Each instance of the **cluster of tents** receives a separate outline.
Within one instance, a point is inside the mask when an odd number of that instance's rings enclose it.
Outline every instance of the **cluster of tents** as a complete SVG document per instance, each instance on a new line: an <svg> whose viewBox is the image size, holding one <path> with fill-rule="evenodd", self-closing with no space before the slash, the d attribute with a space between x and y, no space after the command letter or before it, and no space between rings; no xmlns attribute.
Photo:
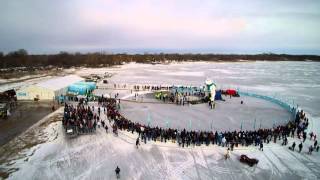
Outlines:
<svg viewBox="0 0 320 180"><path fill-rule="evenodd" d="M215 99L216 100L223 100L222 98L222 94L235 97L239 97L239 95L237 91L233 89L229 89L225 90L216 90Z"/></svg>

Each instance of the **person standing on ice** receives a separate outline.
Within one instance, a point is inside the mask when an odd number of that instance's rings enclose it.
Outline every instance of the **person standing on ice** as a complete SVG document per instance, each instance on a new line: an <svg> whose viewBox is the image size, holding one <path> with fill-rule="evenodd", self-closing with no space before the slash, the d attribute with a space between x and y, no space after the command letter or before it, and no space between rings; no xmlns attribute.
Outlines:
<svg viewBox="0 0 320 180"><path fill-rule="evenodd" d="M299 153L300 153L303 147L302 142L301 142L298 147L299 147Z"/></svg>
<svg viewBox="0 0 320 180"><path fill-rule="evenodd" d="M260 146L259 150L263 151L263 142L260 142Z"/></svg>
<svg viewBox="0 0 320 180"><path fill-rule="evenodd" d="M313 133L312 131L309 135L310 135L310 140L312 140L314 134Z"/></svg>
<svg viewBox="0 0 320 180"><path fill-rule="evenodd" d="M139 136L136 141L136 146L137 150L139 145L140 145L139 138Z"/></svg>
<svg viewBox="0 0 320 180"><path fill-rule="evenodd" d="M222 139L222 147L224 147L226 143L226 138L224 136Z"/></svg>
<svg viewBox="0 0 320 180"><path fill-rule="evenodd" d="M304 143L307 137L307 133L305 132L303 132L303 141Z"/></svg>
<svg viewBox="0 0 320 180"><path fill-rule="evenodd" d="M120 177L120 168L117 166L115 170L117 179L121 178Z"/></svg>
<svg viewBox="0 0 320 180"><path fill-rule="evenodd" d="M287 145L287 140L288 142L286 135L283 140L282 146L283 144L283 146Z"/></svg>
<svg viewBox="0 0 320 180"><path fill-rule="evenodd" d="M296 145L294 141L290 149L290 150L294 151Z"/></svg>
<svg viewBox="0 0 320 180"><path fill-rule="evenodd" d="M106 133L108 133L108 126L106 124L105 127Z"/></svg>
<svg viewBox="0 0 320 180"><path fill-rule="evenodd" d="M230 148L227 148L227 151L225 155L225 159L229 159L230 157Z"/></svg>
<svg viewBox="0 0 320 180"><path fill-rule="evenodd" d="M313 151L313 146L311 144L309 147L309 152L307 152L311 155Z"/></svg>
<svg viewBox="0 0 320 180"><path fill-rule="evenodd" d="M99 121L97 121L97 125L99 129L100 128L101 122Z"/></svg>

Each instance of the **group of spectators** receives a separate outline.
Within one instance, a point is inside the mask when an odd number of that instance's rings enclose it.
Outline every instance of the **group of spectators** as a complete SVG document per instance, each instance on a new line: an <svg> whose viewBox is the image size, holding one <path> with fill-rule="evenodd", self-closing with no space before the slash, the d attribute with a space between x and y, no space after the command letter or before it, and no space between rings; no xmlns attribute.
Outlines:
<svg viewBox="0 0 320 180"><path fill-rule="evenodd" d="M167 92L159 92L156 94L156 98L163 101L164 102L168 102L183 106L189 104L189 103L193 104L199 102L204 102L205 94L201 89L197 89L193 87L182 86L180 87L173 87L175 86L168 88L171 90Z"/></svg>
<svg viewBox="0 0 320 180"><path fill-rule="evenodd" d="M75 106L71 104L65 104L64 110L63 121L62 121L65 128L68 130L72 129L72 134L76 133L77 134L94 132L96 129L97 123L100 119L98 115L94 113L94 106L91 107L85 104L80 102L79 104ZM100 107L98 111L100 115Z"/></svg>
<svg viewBox="0 0 320 180"><path fill-rule="evenodd" d="M183 147L214 144L225 147L229 147L232 151L234 147L243 146L247 146L251 145L260 146L260 149L263 150L263 143L269 143L273 141L275 143L282 140L282 145L288 145L287 137L296 137L301 138L302 144L305 139L303 135L308 125L308 120L305 116L303 110L297 113L299 118L294 121L290 121L284 125L280 125L271 129L261 129L249 131L228 131L220 132L188 130L185 129L181 130L171 128L153 127L130 121L120 114L117 108L117 101L114 99L106 99L105 103L107 107L108 118L113 122L117 129L138 133L141 142L154 141L158 141L165 142L170 141L174 143L178 143L179 146ZM314 134L313 136L314 140L316 141Z"/></svg>
<svg viewBox="0 0 320 180"><path fill-rule="evenodd" d="M309 120L306 116L304 111L303 110L296 112L295 123L295 124L297 128L297 135L300 140L301 140L299 145L298 146L298 152L301 152L303 147L303 144L307 138L307 134L306 130L309 124ZM310 135L310 139L312 142L312 140L314 141L313 144L309 145L308 148L308 153L311 154L314 150L318 152L319 150L319 146L317 141L317 137L315 133L312 132L308 135ZM289 148L289 149L293 151L295 150L296 143L294 141ZM285 144L286 146L287 139L285 139L283 144Z"/></svg>
<svg viewBox="0 0 320 180"><path fill-rule="evenodd" d="M302 141L299 145L299 152L301 152L304 143L307 137L307 135L305 131L308 126L308 119L302 110L297 112L295 121L290 121L284 125L280 125L271 129L261 129L248 131L248 130L216 132L206 131L192 130L157 127L146 125L131 121L121 115L118 110L119 106L119 102L115 99L111 98L104 98L102 97L98 99L99 108L97 108L98 114L94 112L94 106L91 107L80 102L77 106L65 104L63 122L64 126L73 128L76 133L86 133L95 131L97 125L100 126L100 123L108 132L108 127L100 118L100 114L102 110L107 114L114 133L118 135L118 129L128 131L132 133L138 133L138 137L141 142L146 143L149 141L158 141L165 142L170 141L177 144L182 147L206 145L215 144L224 147L229 147L232 151L234 147L251 145L258 146L263 150L263 144L272 142L276 143L282 140L282 145L286 146L288 143L287 137L297 137ZM319 151L319 146L317 143L316 136L313 132L310 136L310 139L314 140L314 146L308 148L308 152L310 153L314 150ZM295 141L289 148L294 151L295 145Z"/></svg>

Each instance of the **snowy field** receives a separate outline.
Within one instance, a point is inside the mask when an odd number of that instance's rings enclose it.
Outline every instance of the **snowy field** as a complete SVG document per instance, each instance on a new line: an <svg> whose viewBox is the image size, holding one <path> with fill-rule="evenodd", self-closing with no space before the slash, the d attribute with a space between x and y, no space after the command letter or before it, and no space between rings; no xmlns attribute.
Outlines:
<svg viewBox="0 0 320 180"><path fill-rule="evenodd" d="M320 158L319 153L315 152L311 155L306 154L308 146L313 142L308 139L304 144L303 153L289 151L288 147L280 146L281 142L265 144L264 152L253 146L236 148L231 154L231 159L224 160L223 155L227 149L216 146L206 146L182 148L172 143L148 142L136 150L135 145L136 135L122 130L117 138L112 133L107 134L101 127L96 133L89 135L83 135L76 138L70 138L66 137L60 121L49 121L54 117L59 120L62 108L40 122L49 122L44 125L35 125L25 133L0 148L1 153L0 166L0 171L12 171L8 179L115 179L114 169L118 165L121 169L121 179L240 179L320 179ZM187 63L167 65L144 65L130 64L111 69L86 69L78 71L77 74L112 72L116 74L111 78L111 82L122 83L181 84L202 85L206 78L210 78L220 86L225 87L234 87L262 94L269 94L296 103L306 111L310 120L310 125L308 131L314 131L319 136L320 99L317 95L320 91L320 63L306 62L252 62L230 63ZM259 160L258 166L252 167L240 163L238 159L241 154L246 154ZM17 153L12 153L20 144L41 139L34 146L22 146ZM289 138L289 146L294 141L298 144L300 140ZM127 92L125 90L120 97L124 97Z"/></svg>

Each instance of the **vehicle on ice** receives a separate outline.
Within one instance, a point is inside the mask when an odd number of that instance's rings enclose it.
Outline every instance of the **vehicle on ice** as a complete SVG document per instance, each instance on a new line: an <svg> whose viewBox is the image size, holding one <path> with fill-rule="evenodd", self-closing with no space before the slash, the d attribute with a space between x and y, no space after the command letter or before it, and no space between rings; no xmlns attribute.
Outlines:
<svg viewBox="0 0 320 180"><path fill-rule="evenodd" d="M248 164L250 167L255 166L253 165L258 164L259 160L258 160L254 158L250 158L246 155L241 155L240 158L240 162Z"/></svg>

